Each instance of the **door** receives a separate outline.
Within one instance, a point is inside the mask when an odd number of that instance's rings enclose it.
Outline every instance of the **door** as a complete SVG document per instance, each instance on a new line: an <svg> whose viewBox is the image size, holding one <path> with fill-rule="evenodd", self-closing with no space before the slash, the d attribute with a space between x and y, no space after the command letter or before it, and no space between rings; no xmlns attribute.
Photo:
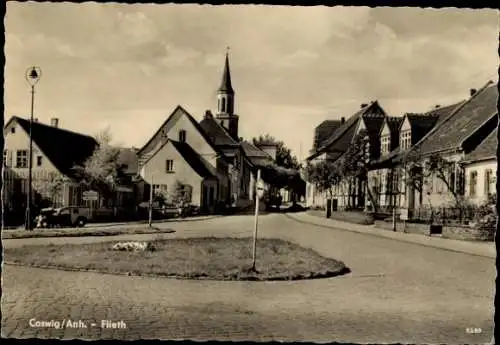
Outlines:
<svg viewBox="0 0 500 345"><path fill-rule="evenodd" d="M57 221L62 226L68 226L72 225L71 218L72 218L71 209L69 208L64 208L60 210Z"/></svg>

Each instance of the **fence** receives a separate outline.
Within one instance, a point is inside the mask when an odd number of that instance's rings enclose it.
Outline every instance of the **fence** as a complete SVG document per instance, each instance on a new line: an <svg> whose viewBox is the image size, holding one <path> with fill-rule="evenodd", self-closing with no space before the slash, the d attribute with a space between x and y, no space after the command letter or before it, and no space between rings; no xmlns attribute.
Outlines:
<svg viewBox="0 0 500 345"><path fill-rule="evenodd" d="M445 225L446 224L465 224L474 220L482 215L482 208L475 206L470 206L468 207L455 208L451 207L444 207L436 208L424 207L412 210L409 213L409 221L439 224Z"/></svg>

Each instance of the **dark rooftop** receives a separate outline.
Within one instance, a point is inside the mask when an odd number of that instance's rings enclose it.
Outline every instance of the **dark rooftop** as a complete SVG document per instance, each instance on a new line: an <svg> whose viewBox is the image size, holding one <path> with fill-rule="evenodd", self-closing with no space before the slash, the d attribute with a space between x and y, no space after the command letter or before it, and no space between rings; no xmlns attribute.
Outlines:
<svg viewBox="0 0 500 345"><path fill-rule="evenodd" d="M204 178L210 178L214 177L214 175L209 167L208 163L205 162L204 159L193 150L190 145L173 140L169 140L186 161L196 172L200 176Z"/></svg>
<svg viewBox="0 0 500 345"><path fill-rule="evenodd" d="M484 139L473 151L466 155L465 160L471 162L484 160L489 159L495 159L498 145L498 128L497 128Z"/></svg>
<svg viewBox="0 0 500 345"><path fill-rule="evenodd" d="M425 154L434 152L460 148L464 140L466 139L484 123L498 112L497 107L498 90L497 85L489 83L480 90L479 90L468 100L464 102L456 109L443 119L439 119L439 123L436 123L435 129L418 144L418 149L421 153ZM439 107L436 111L440 111Z"/></svg>
<svg viewBox="0 0 500 345"><path fill-rule="evenodd" d="M72 168L76 165L82 165L93 153L98 144L93 137L37 122L32 122L32 135L33 141L58 170L63 174L69 177L74 177L74 173ZM29 134L30 124L30 120L15 116L8 122L15 121Z"/></svg>

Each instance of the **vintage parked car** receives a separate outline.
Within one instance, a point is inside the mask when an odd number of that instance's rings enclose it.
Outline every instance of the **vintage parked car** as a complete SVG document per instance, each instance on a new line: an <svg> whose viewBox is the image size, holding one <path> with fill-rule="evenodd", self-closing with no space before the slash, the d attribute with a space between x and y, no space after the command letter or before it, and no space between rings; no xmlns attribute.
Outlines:
<svg viewBox="0 0 500 345"><path fill-rule="evenodd" d="M88 221L91 217L91 213L89 208L85 207L71 206L66 207L56 208L50 208L42 209L40 213L37 217L37 228L60 227L69 227L74 226L83 227Z"/></svg>

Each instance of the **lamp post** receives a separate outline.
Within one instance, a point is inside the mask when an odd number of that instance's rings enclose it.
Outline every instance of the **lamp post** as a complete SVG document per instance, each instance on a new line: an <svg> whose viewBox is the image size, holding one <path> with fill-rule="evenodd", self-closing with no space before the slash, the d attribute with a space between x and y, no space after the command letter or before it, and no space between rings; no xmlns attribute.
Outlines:
<svg viewBox="0 0 500 345"><path fill-rule="evenodd" d="M31 212L32 194L32 154L33 156L32 147L33 142L32 139L32 129L34 110L34 102L35 86L41 78L41 68L33 66L26 70L25 77L27 81L31 87L31 112L30 116L29 137L28 167L28 188L26 209L25 220L25 230L32 230Z"/></svg>

